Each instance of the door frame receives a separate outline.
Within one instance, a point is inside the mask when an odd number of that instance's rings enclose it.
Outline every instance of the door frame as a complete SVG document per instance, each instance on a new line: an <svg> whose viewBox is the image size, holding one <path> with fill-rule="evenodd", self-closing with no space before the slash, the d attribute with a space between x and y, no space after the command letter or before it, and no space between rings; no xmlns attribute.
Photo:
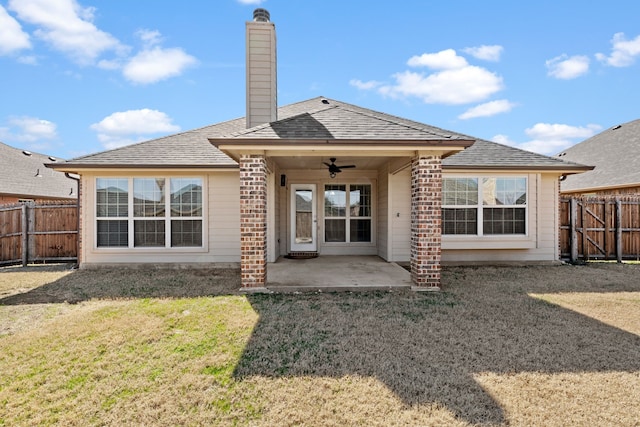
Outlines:
<svg viewBox="0 0 640 427"><path fill-rule="evenodd" d="M289 242L290 252L318 252L318 220L317 209L318 203L317 196L318 198L317 185L314 183L303 183L292 184L290 186L290 198L289 221L289 227L290 237ZM311 226L312 242L308 243L296 243L296 209L297 205L296 200L296 195L298 190L307 190L312 192L312 221Z"/></svg>

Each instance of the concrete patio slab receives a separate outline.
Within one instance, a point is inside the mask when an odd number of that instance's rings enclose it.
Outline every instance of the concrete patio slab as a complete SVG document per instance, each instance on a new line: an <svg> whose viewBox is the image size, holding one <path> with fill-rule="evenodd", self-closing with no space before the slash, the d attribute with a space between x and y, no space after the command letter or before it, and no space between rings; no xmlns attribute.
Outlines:
<svg viewBox="0 0 640 427"><path fill-rule="evenodd" d="M279 258L276 263L267 264L267 289L276 292L297 292L324 291L329 292L367 290L383 290L403 288L411 289L411 278L409 272L394 262L387 262L376 256L321 256L316 258L306 259L295 259Z"/></svg>

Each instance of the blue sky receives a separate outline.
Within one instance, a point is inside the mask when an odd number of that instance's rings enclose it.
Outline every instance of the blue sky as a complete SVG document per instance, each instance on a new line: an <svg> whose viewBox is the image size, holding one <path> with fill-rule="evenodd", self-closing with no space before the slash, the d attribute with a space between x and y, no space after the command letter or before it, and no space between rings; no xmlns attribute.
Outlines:
<svg viewBox="0 0 640 427"><path fill-rule="evenodd" d="M256 7L267 8L276 27L278 43L278 102L280 106L321 95L458 132L552 155L614 125L638 119L640 84L640 2L615 0L591 2L564 0L526 2L453 0L445 2L408 1L384 2L331 0L315 1L255 0L177 1L155 0L0 0L0 141L19 148L70 158L244 116L245 112L245 24Z"/></svg>

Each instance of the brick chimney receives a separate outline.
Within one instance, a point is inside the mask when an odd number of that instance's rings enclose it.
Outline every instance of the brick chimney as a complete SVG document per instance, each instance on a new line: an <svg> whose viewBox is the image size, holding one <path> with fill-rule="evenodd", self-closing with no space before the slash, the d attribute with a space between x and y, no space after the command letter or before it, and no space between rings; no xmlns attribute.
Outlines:
<svg viewBox="0 0 640 427"><path fill-rule="evenodd" d="M246 22L246 127L249 128L277 120L277 85L275 25L270 22L270 14L266 9L258 8L253 13L253 21Z"/></svg>

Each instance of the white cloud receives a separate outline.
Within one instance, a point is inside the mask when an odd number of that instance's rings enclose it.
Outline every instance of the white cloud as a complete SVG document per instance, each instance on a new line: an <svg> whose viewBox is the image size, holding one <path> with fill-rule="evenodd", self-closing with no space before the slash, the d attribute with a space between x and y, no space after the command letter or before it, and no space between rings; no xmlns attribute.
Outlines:
<svg viewBox="0 0 640 427"><path fill-rule="evenodd" d="M381 86L382 83L374 80L369 80L371 81L364 82L358 79L351 79L349 82L350 85L355 87L361 90L369 90L374 89L380 86Z"/></svg>
<svg viewBox="0 0 640 427"><path fill-rule="evenodd" d="M588 72L590 62L588 56L576 56L568 57L565 53L552 59L546 61L546 66L548 70L548 75L560 79L574 79Z"/></svg>
<svg viewBox="0 0 640 427"><path fill-rule="evenodd" d="M39 27L34 33L37 37L49 43L56 49L68 55L75 61L83 65L92 64L98 56L107 51L123 52L127 49L112 35L97 28L93 23L94 8L83 8L74 0L10 0L8 8L17 13L19 19Z"/></svg>
<svg viewBox="0 0 640 427"><path fill-rule="evenodd" d="M590 124L584 127L579 127L563 124L536 123L533 127L525 129L526 134L533 139L527 142L519 143L512 141L507 135L497 135L492 138L493 141L507 145L534 152L547 155L553 155L579 142L592 136L602 129L600 125Z"/></svg>
<svg viewBox="0 0 640 427"><path fill-rule="evenodd" d="M459 119L463 120L480 117L488 117L503 113L509 112L515 105L515 104L503 99L504 100L498 100L492 101L473 107L469 109L458 117Z"/></svg>
<svg viewBox="0 0 640 427"><path fill-rule="evenodd" d="M45 140L52 140L57 138L56 124L50 121L28 116L22 116L18 117L10 117L7 121L8 126L0 127L0 140L33 143Z"/></svg>
<svg viewBox="0 0 640 427"><path fill-rule="evenodd" d="M31 43L28 34L22 30L20 23L10 15L2 5L0 5L0 55L10 54L21 50L31 48Z"/></svg>
<svg viewBox="0 0 640 427"><path fill-rule="evenodd" d="M596 58L610 66L619 67L623 67L632 65L636 56L640 55L640 34L631 40L626 40L624 33L616 33L611 41L612 45L613 45L611 54L607 56L601 53L596 53Z"/></svg>
<svg viewBox="0 0 640 427"><path fill-rule="evenodd" d="M407 65L414 67L428 67L432 69L459 69L468 65L466 59L457 55L456 51L452 49L448 49L435 53L425 53L419 56L413 56L407 61Z"/></svg>
<svg viewBox="0 0 640 427"><path fill-rule="evenodd" d="M585 127L579 127L563 124L536 123L533 127L525 129L526 134L532 137L542 139L549 139L560 138L564 139L569 138L587 138L592 136L602 128L598 125L590 124Z"/></svg>
<svg viewBox="0 0 640 427"><path fill-rule="evenodd" d="M124 66L123 74L130 82L141 84L148 84L153 83L180 75L186 68L194 65L198 62L193 56L189 55L180 48L171 48L165 49L158 47L142 51L135 56Z"/></svg>
<svg viewBox="0 0 640 427"><path fill-rule="evenodd" d="M496 62L500 60L500 57L503 50L503 47L499 45L483 45L475 47L470 47L463 49L463 52L467 53L478 59Z"/></svg>
<svg viewBox="0 0 640 427"><path fill-rule="evenodd" d="M466 66L458 69L450 69L428 75L406 71L393 75L396 81L394 85L387 85L379 88L379 92L384 95L393 97L412 96L417 97L430 104L444 104L453 105L464 104L482 101L503 88L502 78L483 68L475 66Z"/></svg>
<svg viewBox="0 0 640 427"><path fill-rule="evenodd" d="M172 123L172 119L165 113L157 110L145 109L139 109L113 113L97 123L92 124L90 128L98 133L98 138L103 145L109 149L116 148L146 139L144 136L165 133L171 133L179 131L180 127Z"/></svg>

